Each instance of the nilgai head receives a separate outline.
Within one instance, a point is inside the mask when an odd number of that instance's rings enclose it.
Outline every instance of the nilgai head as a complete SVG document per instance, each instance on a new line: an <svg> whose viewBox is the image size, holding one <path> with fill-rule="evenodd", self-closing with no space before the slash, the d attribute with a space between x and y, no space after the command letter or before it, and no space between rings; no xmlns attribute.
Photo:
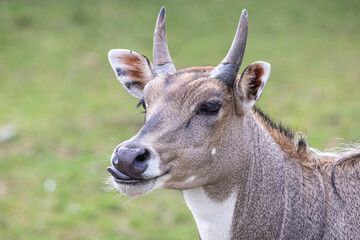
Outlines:
<svg viewBox="0 0 360 240"><path fill-rule="evenodd" d="M261 95L270 73L270 64L263 62L255 62L250 65L238 76L238 72L244 55L248 28L248 15L246 10L242 11L238 27L232 44L226 56L218 66L194 67L176 70L168 50L165 26L165 9L162 8L157 19L154 36L153 51L153 64L144 56L133 51L121 49L114 49L109 52L110 63L118 79L129 93L140 99L139 104L145 108L145 123L138 133L133 137L117 146L114 151L111 158L111 165L108 169L112 176L112 180L115 187L124 194L131 197L136 197L158 188L167 188L183 190L198 187L215 182L230 175L234 170L231 163L236 157L233 152L234 142L238 145L246 145L246 130L244 119Z"/></svg>

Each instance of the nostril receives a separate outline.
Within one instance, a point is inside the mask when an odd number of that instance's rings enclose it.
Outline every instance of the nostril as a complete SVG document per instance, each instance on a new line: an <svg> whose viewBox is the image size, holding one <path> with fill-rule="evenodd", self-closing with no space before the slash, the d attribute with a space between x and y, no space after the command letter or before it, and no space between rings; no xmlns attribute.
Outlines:
<svg viewBox="0 0 360 240"><path fill-rule="evenodd" d="M137 156L134 160L134 162L133 164L135 169L137 169L137 171L142 172L147 168L148 162L147 164L148 157L150 153L147 149L139 149L138 155Z"/></svg>
<svg viewBox="0 0 360 240"><path fill-rule="evenodd" d="M146 161L147 158L149 154L149 151L146 149L140 149L139 151L139 155L136 157L135 162L142 162Z"/></svg>

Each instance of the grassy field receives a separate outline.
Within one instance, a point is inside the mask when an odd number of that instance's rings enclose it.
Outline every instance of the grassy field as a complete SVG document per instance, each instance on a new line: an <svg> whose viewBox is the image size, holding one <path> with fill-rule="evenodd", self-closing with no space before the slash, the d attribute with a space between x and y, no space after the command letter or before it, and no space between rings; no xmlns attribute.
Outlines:
<svg viewBox="0 0 360 240"><path fill-rule="evenodd" d="M125 48L137 51L151 58L152 52L152 37L156 16L161 6L166 5L169 49L177 68L195 65L218 64L225 55L231 43L241 11L245 7L249 13L249 36L243 66L257 60L269 61L272 65L272 73L263 95L258 105L273 117L307 134L310 145L320 149L337 146L341 142L355 141L360 138L360 17L360 2L356 0L280 1L233 0L229 1L165 1L115 0L103 1L88 0L39 1L1 0L0 5L0 128L9 124L16 128L18 134L0 145L0 240L27 239L198 239L195 224L178 191L160 190L138 199L130 200L115 193L105 191L106 168L109 164L109 156L116 145L134 135L144 122L141 110L135 108L136 100L125 92L114 76L107 59L107 51L113 48Z"/></svg>

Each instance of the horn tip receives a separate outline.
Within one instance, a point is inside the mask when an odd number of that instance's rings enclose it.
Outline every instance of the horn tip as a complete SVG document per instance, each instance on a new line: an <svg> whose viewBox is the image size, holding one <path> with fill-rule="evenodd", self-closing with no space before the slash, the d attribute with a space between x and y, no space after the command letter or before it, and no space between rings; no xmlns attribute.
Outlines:
<svg viewBox="0 0 360 240"><path fill-rule="evenodd" d="M163 6L160 11L159 14L158 18L161 22L162 21L165 19L165 7Z"/></svg>
<svg viewBox="0 0 360 240"><path fill-rule="evenodd" d="M241 16L242 15L246 17L247 17L248 13L246 9L243 9L242 12Z"/></svg>

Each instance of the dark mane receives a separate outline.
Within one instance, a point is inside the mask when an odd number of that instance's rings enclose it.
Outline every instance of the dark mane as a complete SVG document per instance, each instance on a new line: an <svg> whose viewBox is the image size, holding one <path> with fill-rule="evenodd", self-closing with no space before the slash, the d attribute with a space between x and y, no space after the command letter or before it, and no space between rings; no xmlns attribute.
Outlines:
<svg viewBox="0 0 360 240"><path fill-rule="evenodd" d="M328 153L324 153L318 152L310 153L309 149L306 142L306 139L302 137L298 137L290 128L283 125L283 124L274 122L269 116L265 114L258 108L254 106L253 110L254 114L260 121L268 131L269 133L282 149L290 158L296 160L300 165L306 169L313 169L314 167L318 167L322 168L327 166L331 168L331 183L337 196L341 199L335 184L335 171L336 167L346 168L347 167L354 168L356 164L360 164L360 149L359 145L350 148L342 154L338 154L328 155Z"/></svg>
<svg viewBox="0 0 360 240"><path fill-rule="evenodd" d="M295 135L293 130L291 130L288 126L284 126L281 122L276 122L272 120L269 116L270 115L265 114L261 109L256 106L253 107L254 111L267 123L268 123L271 128L279 132L287 137L291 140L293 140Z"/></svg>
<svg viewBox="0 0 360 240"><path fill-rule="evenodd" d="M304 166L309 166L313 164L313 159L309 153L307 144L306 139L302 136L296 133L288 127L283 125L281 122L276 122L274 121L257 107L256 106L252 109L255 116L262 123L265 128L277 143L282 149L290 158L295 159Z"/></svg>

